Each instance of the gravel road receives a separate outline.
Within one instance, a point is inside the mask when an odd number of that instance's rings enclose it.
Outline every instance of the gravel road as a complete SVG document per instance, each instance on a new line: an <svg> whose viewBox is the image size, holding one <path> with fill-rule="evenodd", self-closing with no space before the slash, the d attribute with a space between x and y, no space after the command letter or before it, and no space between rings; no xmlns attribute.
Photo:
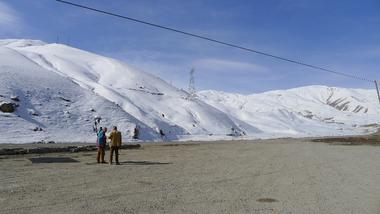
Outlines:
<svg viewBox="0 0 380 214"><path fill-rule="evenodd" d="M144 144L140 150L122 150L120 158L122 165L95 164L95 152L15 156L0 156L0 213L128 213L283 213L287 214L300 213L346 214L351 213L380 213L380 147L367 145L353 146L331 145L323 143L309 142L305 140L280 139L258 141L179 144L170 145Z"/></svg>

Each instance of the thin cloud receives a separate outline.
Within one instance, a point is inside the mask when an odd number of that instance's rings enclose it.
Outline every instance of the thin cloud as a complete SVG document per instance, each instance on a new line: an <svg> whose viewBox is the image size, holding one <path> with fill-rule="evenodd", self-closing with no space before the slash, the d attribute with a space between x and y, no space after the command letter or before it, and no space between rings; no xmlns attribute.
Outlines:
<svg viewBox="0 0 380 214"><path fill-rule="evenodd" d="M259 65L256 64L237 61L226 60L222 59L202 59L194 62L193 65L196 68L200 70L206 71L217 72L233 72L262 73L266 73L269 71L266 67Z"/></svg>
<svg viewBox="0 0 380 214"><path fill-rule="evenodd" d="M21 30L23 25L23 21L17 11L16 11L7 4L2 1L0 1L0 35L2 34L13 33L17 33Z"/></svg>

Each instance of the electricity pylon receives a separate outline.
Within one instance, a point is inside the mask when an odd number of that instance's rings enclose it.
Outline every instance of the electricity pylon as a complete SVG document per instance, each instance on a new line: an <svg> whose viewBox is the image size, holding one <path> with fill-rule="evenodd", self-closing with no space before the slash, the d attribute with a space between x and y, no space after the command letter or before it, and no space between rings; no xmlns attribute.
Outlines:
<svg viewBox="0 0 380 214"><path fill-rule="evenodd" d="M193 67L190 72L190 77L189 81L188 94L189 92L188 99L190 100L197 97L195 87L195 81L194 74L195 70Z"/></svg>

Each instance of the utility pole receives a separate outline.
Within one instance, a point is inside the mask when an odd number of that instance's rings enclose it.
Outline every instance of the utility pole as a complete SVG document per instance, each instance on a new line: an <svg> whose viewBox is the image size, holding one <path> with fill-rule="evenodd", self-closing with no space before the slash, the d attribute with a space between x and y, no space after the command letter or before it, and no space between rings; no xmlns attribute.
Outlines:
<svg viewBox="0 0 380 214"><path fill-rule="evenodd" d="M380 102L380 95L378 85L377 80L374 80L375 86L376 86L377 94L379 102Z"/></svg>

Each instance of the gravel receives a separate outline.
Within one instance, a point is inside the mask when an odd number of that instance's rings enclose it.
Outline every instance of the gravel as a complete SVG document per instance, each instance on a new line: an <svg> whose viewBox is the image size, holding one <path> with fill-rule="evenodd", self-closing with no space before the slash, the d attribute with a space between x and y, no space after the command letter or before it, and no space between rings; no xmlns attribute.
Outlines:
<svg viewBox="0 0 380 214"><path fill-rule="evenodd" d="M367 145L355 146L333 145L305 140L279 139L275 140L221 142L181 144L174 146L164 146L157 144L143 144L142 148L133 150L121 150L120 166L95 163L96 152L37 154L0 156L0 213L156 213L325 213L380 213L378 202L380 195L380 147Z"/></svg>

